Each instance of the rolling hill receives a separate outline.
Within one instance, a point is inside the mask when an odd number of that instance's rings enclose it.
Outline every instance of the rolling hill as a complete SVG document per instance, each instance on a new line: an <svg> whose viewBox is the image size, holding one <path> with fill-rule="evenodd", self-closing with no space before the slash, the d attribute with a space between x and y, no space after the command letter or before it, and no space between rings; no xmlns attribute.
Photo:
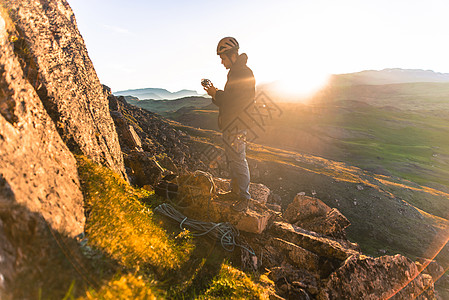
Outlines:
<svg viewBox="0 0 449 300"><path fill-rule="evenodd" d="M440 83L444 82L449 83L449 74L435 72L430 70L410 69L391 68L378 71L379 70L368 70L360 72L344 74L333 75L331 79L331 84L338 86L345 85L343 86L352 85L379 85L392 84L405 83L428 82Z"/></svg>
<svg viewBox="0 0 449 300"><path fill-rule="evenodd" d="M164 99L171 100L186 97L196 96L200 96L196 91L192 90L188 90L184 89L176 92L171 92L165 89L159 88L145 88L141 89L133 89L121 91L117 91L112 94L119 96L132 96L136 97L141 100L147 99L160 100Z"/></svg>
<svg viewBox="0 0 449 300"><path fill-rule="evenodd" d="M192 108L201 108L207 106L211 104L211 99L203 97L186 97L178 99L172 100L139 100L134 97L125 96L125 100L129 103L147 110L158 113L162 115L169 112L174 112L180 109L189 107Z"/></svg>

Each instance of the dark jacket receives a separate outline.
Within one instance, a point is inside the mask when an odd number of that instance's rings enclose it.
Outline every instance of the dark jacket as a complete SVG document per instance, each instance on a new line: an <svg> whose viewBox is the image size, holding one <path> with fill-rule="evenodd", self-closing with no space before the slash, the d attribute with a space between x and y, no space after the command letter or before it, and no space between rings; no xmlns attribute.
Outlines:
<svg viewBox="0 0 449 300"><path fill-rule="evenodd" d="M221 130L235 130L237 126L239 130L250 128L250 119L248 106L254 103L255 93L255 79L252 70L246 65L248 57L244 54L239 55L235 63L231 67L227 76L227 81L224 90L218 90L213 101L219 108L218 125Z"/></svg>

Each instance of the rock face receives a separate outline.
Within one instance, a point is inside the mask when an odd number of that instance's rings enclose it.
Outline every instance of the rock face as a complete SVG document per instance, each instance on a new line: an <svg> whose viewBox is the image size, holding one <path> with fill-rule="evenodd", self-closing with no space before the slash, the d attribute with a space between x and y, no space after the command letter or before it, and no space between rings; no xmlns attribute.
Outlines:
<svg viewBox="0 0 449 300"><path fill-rule="evenodd" d="M431 276L426 274L419 274L417 267L412 261L405 257L400 255L393 256L384 256L377 258L358 256L353 256L346 261L342 267L341 267L330 276L324 288L319 295L318 299L406 299L416 299L419 297L426 299L433 299L433 282Z"/></svg>
<svg viewBox="0 0 449 300"><path fill-rule="evenodd" d="M38 248L30 246L47 234L48 228L68 237L73 237L83 231L85 221L83 207L83 200L79 185L75 159L59 135L52 120L44 108L38 95L26 76L10 41L10 33L14 31L11 19L0 9L0 298L5 298L3 292L11 289L12 285L19 281L17 275L28 270L39 270L43 267L41 258L49 255L45 243L40 243Z"/></svg>
<svg viewBox="0 0 449 300"><path fill-rule="evenodd" d="M33 1L29 0L3 0L2 4L14 23L16 31L10 35L14 45L14 51L21 64L23 71L23 75L35 89L62 138L71 151L81 152L91 159L108 167L125 177L125 172L122 154L113 122L109 112L107 98L100 83L86 50L84 42L77 28L74 15L66 0Z"/></svg>

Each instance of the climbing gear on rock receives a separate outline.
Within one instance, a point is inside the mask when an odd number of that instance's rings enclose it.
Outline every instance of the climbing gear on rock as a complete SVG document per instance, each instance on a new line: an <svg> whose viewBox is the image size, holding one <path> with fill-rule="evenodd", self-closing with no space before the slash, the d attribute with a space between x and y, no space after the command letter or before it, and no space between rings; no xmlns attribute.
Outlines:
<svg viewBox="0 0 449 300"><path fill-rule="evenodd" d="M228 222L220 223L206 222L189 219L174 208L170 204L164 203L154 209L154 212L158 213L180 223L180 227L183 231L185 228L191 231L191 236L202 236L207 235L217 240L220 240L222 247L227 251L232 252L235 248L237 246L249 252L251 255L255 255L254 249L249 249L242 245L236 243L235 238L239 236L239 231Z"/></svg>

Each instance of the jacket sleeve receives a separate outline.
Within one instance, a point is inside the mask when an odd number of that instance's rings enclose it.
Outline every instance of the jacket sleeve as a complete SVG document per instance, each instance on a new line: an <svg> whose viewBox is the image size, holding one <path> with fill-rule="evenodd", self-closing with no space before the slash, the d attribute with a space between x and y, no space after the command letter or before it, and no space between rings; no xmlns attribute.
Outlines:
<svg viewBox="0 0 449 300"><path fill-rule="evenodd" d="M223 101L224 96L223 98L224 91L222 90L217 90L215 97L216 98L212 98L212 101L215 105L220 106Z"/></svg>
<svg viewBox="0 0 449 300"><path fill-rule="evenodd" d="M252 71L248 68L237 70L229 74L227 83L224 90L218 90L213 101L217 106L221 106L225 104L232 110L237 109L240 107L244 106L248 99L254 99L255 95L255 80Z"/></svg>

